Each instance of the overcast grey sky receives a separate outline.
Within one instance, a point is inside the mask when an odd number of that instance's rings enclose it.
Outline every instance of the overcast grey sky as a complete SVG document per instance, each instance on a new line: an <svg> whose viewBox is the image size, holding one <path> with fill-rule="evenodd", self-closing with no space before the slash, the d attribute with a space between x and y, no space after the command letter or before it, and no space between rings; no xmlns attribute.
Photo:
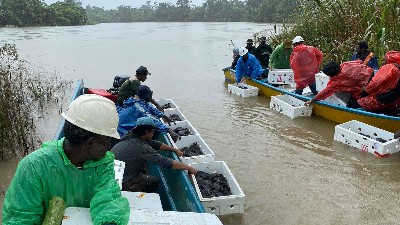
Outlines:
<svg viewBox="0 0 400 225"><path fill-rule="evenodd" d="M106 9L114 9L119 6L121 5L130 6L137 8L146 3L146 0L81 0L82 3L84 8L87 5L102 7ZM176 4L177 0L151 0L152 4L155 1L159 3L164 2L170 2L174 4ZM192 0L192 4L196 5L200 5L206 1L204 0ZM58 1L63 1L61 0L44 0L48 5L54 3Z"/></svg>

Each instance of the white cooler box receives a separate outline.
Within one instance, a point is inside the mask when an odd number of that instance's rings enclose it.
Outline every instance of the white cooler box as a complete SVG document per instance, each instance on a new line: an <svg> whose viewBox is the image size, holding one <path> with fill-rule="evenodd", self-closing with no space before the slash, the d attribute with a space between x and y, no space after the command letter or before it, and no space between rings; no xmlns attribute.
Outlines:
<svg viewBox="0 0 400 225"><path fill-rule="evenodd" d="M184 121L187 120L183 114L181 113L179 109L175 108L171 108L169 109L165 109L164 111L164 115L168 117L174 114L178 115L178 117L182 120L180 121ZM168 122L163 121L166 123ZM179 122L178 120L177 122Z"/></svg>
<svg viewBox="0 0 400 225"><path fill-rule="evenodd" d="M171 107L169 108L178 108L177 105L172 101L174 100L168 99L158 99L160 100L155 100L155 102L157 102L161 107L169 103Z"/></svg>
<svg viewBox="0 0 400 225"><path fill-rule="evenodd" d="M335 94L334 94L330 96L324 100L323 101L331 104L337 106L346 107L347 104L340 98Z"/></svg>
<svg viewBox="0 0 400 225"><path fill-rule="evenodd" d="M194 163L207 162L211 162L215 160L215 155L214 153L199 135L193 135L189 136L183 136L180 141L179 139L175 144L178 149L181 149L185 147L189 147L193 144L197 142L200 148L203 153L203 155L194 156L190 157L181 157L181 161L186 164Z"/></svg>
<svg viewBox="0 0 400 225"><path fill-rule="evenodd" d="M231 190L232 195L228 196L224 196L208 198L203 198L196 180L194 174L191 175L193 180L194 186L202 204L205 209L207 213L211 213L217 215L223 215L239 213L244 213L245 196L241 188L228 167L224 161L216 161L212 162L202 163L197 163L189 164L198 170L208 173L217 173L221 174L226 178Z"/></svg>
<svg viewBox="0 0 400 225"><path fill-rule="evenodd" d="M166 124L170 129L174 130L179 127L185 128L190 129L188 130L192 133L189 135L194 135L198 134L197 130L188 122L190 121L184 120L186 121L181 121L174 123L176 124L172 123L171 124L171 125ZM182 137L184 137L183 135Z"/></svg>
<svg viewBox="0 0 400 225"><path fill-rule="evenodd" d="M329 81L330 77L321 72L320 72L315 75L316 83L316 90L319 92L325 88L326 88L327 84Z"/></svg>
<svg viewBox="0 0 400 225"><path fill-rule="evenodd" d="M345 144L359 149L364 152L369 152L377 156L382 157L400 151L400 144L398 139L394 139L394 133L392 133L370 125L354 120L341 124L335 126L334 140L341 142ZM383 143L375 139L382 139L386 142Z"/></svg>
<svg viewBox="0 0 400 225"><path fill-rule="evenodd" d="M228 90L230 93L238 95L242 97L248 97L257 96L258 94L259 89L257 87L253 87L253 86L241 83L237 84L236 83L234 84L228 84ZM240 88L240 87L244 87L248 89L246 89Z"/></svg>
<svg viewBox="0 0 400 225"><path fill-rule="evenodd" d="M122 188L122 183L124 171L125 166L125 162L117 160L114 160L114 166L115 178L118 183L120 187L121 190Z"/></svg>
<svg viewBox="0 0 400 225"><path fill-rule="evenodd" d="M312 105L310 106L304 106L305 102L292 96L288 95L279 95L277 96L272 96L271 99L270 104L270 108L283 114L291 118L292 119L301 116L311 116L312 112Z"/></svg>
<svg viewBox="0 0 400 225"><path fill-rule="evenodd" d="M268 76L268 83L273 84L294 84L294 75L293 70L289 69L277 69L275 70L269 71Z"/></svg>

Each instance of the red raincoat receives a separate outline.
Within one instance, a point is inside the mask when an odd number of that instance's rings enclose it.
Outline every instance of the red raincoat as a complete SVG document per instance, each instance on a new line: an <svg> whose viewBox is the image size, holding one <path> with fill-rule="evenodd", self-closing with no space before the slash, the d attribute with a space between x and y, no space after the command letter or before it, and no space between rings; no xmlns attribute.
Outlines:
<svg viewBox="0 0 400 225"><path fill-rule="evenodd" d="M292 69L294 73L294 78L296 85L296 89L303 89L311 84L315 83L315 74L319 72L319 67L322 62L323 56L322 52L318 49L312 46L308 46L303 44L300 44L294 48L292 53L290 56L290 64Z"/></svg>
<svg viewBox="0 0 400 225"><path fill-rule="evenodd" d="M329 82L327 83L327 87L324 89L313 98L316 100L323 100L337 92L345 92L350 93L353 99L359 99L360 97L361 88L366 85L367 85L369 78L373 72L372 68L363 64L361 60L356 60L358 61L354 61L346 62L341 64L339 73L335 76L330 78Z"/></svg>

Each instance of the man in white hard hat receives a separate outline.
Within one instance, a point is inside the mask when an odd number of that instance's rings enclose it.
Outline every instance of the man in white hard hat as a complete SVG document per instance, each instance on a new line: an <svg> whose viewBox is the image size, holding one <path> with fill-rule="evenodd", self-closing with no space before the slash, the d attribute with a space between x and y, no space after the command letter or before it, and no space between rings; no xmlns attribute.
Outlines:
<svg viewBox="0 0 400 225"><path fill-rule="evenodd" d="M67 207L83 207L90 208L92 222L97 225L112 224L127 224L129 217L129 205L127 199L121 196L120 188L114 177L114 155L107 151L111 138L119 138L117 131L118 117L115 105L111 100L97 95L82 95L73 101L62 115L65 119L64 132L64 138L56 141L44 143L41 148L31 153L20 161L17 170L4 199L3 216L3 225L20 224L29 225L42 224L46 213L49 212L49 201L57 197L62 199Z"/></svg>
<svg viewBox="0 0 400 225"><path fill-rule="evenodd" d="M315 74L319 72L319 68L322 63L323 57L322 52L318 49L312 46L308 46L304 44L304 39L300 36L296 36L292 41L293 47L293 51L290 56L290 64L292 69L294 73L294 79L296 84L296 88L295 93L300 95L303 93L303 89L308 86L314 95L317 95L318 93L316 89Z"/></svg>
<svg viewBox="0 0 400 225"><path fill-rule="evenodd" d="M259 62L255 56L249 53L247 48L245 47L240 47L239 49L239 53L240 57L237 63L236 68L236 83L242 82L241 81L243 77L247 77L250 79L260 79L264 71L263 70Z"/></svg>

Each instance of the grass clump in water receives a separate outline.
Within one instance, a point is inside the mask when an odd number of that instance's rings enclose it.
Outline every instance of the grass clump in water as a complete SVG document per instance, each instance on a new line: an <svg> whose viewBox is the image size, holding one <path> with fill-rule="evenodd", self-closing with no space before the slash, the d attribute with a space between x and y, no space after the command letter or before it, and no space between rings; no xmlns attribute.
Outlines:
<svg viewBox="0 0 400 225"><path fill-rule="evenodd" d="M12 157L25 155L34 149L40 141L37 135L35 121L43 112L45 105L52 103L59 102L66 91L70 87L72 82L61 79L55 74L50 74L37 68L30 68L30 65L24 60L20 59L15 45L7 44L0 48L0 105L0 160L4 160Z"/></svg>

